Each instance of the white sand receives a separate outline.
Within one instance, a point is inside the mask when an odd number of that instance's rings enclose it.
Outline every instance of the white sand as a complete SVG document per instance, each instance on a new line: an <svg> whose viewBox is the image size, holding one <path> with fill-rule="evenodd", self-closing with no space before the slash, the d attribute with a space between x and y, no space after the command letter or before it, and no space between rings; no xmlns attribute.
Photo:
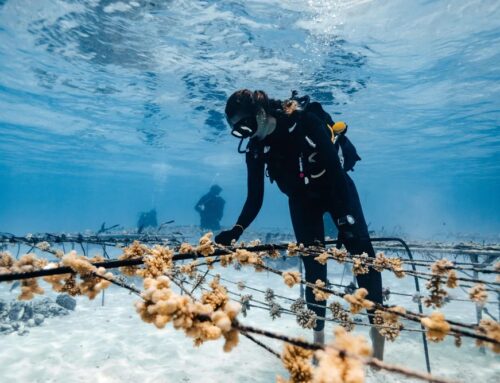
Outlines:
<svg viewBox="0 0 500 383"><path fill-rule="evenodd" d="M169 325L161 330L141 321L133 306L139 298L118 287L111 287L105 294L105 305L101 306L101 296L92 302L79 296L76 310L68 316L48 319L39 327L31 328L29 334L20 336L15 333L0 337L0 382L178 382L273 382L277 373L286 376L286 372L275 357L241 336L239 346L230 353L223 353L222 341L208 342L197 348L192 345L192 341ZM488 350L483 355L470 339L464 338L462 348L456 348L451 338L440 344L429 344L433 373L438 376L465 382L497 382L500 375L500 360ZM425 366L420 333L405 333L394 342L386 344L386 362L405 365L409 368L424 371ZM256 274L252 269L246 268L240 270L218 268L214 271L234 281L246 281L247 285L265 289L270 286L278 294L296 298L300 295L298 287L290 289L283 284L280 277L265 272ZM296 323L294 317L286 315L275 321L270 320L268 312L252 308L247 318L240 318L243 323L289 335L311 338L311 331L301 329ZM447 304L443 311L448 317L472 323L475 322L475 307L469 302ZM392 291L414 292L413 278L399 280L384 271L384 285L390 287ZM404 377L389 373L368 371L368 382L392 382L407 381ZM407 297L393 296L389 303L402 305L416 312L417 306ZM329 279L333 282L340 282L342 266L329 269ZM8 291L10 285L2 284L0 288L0 298L11 299L16 295ZM280 342L262 339L277 351L281 351ZM253 294L254 298L263 299L262 295L245 289L242 294ZM367 334L367 327L358 325L355 331ZM333 324L328 322L326 328L329 339ZM490 310L495 316L498 312L495 305L490 305ZM223 282L230 290L238 291L235 286ZM284 307L289 308L290 302L279 301ZM344 275L344 284L350 277ZM416 324L407 324L415 329Z"/></svg>

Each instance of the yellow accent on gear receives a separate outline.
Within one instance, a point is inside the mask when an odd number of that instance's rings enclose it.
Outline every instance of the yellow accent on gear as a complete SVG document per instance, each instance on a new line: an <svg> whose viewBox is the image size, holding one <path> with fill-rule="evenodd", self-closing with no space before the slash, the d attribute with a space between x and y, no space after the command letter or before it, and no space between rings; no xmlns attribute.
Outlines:
<svg viewBox="0 0 500 383"><path fill-rule="evenodd" d="M330 130L332 134L332 141L334 140L335 136L336 135L340 134L346 130L347 126L348 125L344 122L342 121L338 121L331 125L326 124Z"/></svg>

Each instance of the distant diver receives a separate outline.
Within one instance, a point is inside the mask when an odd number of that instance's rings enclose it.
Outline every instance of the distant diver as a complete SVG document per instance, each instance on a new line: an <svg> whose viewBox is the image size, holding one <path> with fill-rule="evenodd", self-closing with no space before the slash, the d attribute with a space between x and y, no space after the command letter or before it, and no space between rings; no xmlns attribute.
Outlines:
<svg viewBox="0 0 500 383"><path fill-rule="evenodd" d="M223 198L219 196L222 189L219 185L215 184L210 188L209 192L202 196L196 204L194 208L200 215L200 228L210 230L220 230L220 220L222 219L225 202Z"/></svg>
<svg viewBox="0 0 500 383"><path fill-rule="evenodd" d="M243 89L232 94L226 104L225 113L233 136L240 138L239 151L246 154L247 176L247 198L237 222L232 229L220 232L215 238L216 243L227 245L239 238L243 232L254 220L262 207L264 192L264 179L267 175L271 182L276 182L280 190L288 196L291 219L297 242L307 246L325 242L323 214L330 213L338 230L338 237L351 254L367 253L369 257L376 257L371 243L358 194L354 183L347 173L360 159L355 148L346 136L347 125L342 122L335 123L318 102L310 102L308 95L300 98L295 91L290 99L284 101L269 99L265 92ZM358 285L367 289L368 293L367 299L382 304L382 278L379 272L371 269L367 274L357 276ZM305 267L305 277L308 282L315 283L318 279L327 282L327 268L310 257L301 257ZM325 317L326 301L316 301L312 289L306 287L307 306L320 317ZM383 359L384 338L373 326L370 333L374 347L374 357ZM324 343L324 320L317 320L314 333L314 342ZM245 150L240 149L245 138L250 138ZM373 314L368 318L373 324Z"/></svg>
<svg viewBox="0 0 500 383"><path fill-rule="evenodd" d="M149 212L141 212L137 223L138 231L139 234L143 232L144 229L149 228L155 228L158 226L156 209L152 208Z"/></svg>

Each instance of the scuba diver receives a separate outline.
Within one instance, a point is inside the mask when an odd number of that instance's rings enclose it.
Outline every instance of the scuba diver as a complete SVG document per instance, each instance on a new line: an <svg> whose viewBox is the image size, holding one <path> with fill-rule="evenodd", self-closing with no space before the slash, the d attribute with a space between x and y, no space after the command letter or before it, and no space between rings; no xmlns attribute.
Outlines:
<svg viewBox="0 0 500 383"><path fill-rule="evenodd" d="M360 158L352 144L345 135L348 126L342 122L334 123L330 115L323 110L321 104L310 101L308 96L298 98L295 90L290 99L283 101L270 99L265 92L243 89L232 94L227 101L225 112L233 136L241 139L238 150L246 155L247 177L247 197L239 218L232 229L220 232L214 240L223 245L230 245L233 240L237 240L256 217L261 208L264 194L264 180L267 175L271 182L276 182L279 188L288 198L291 220L297 242L306 246L324 244L324 230L323 213L329 213L337 227L339 240L351 254L367 253L369 257L376 257L371 243L356 187L347 173ZM357 276L358 285L367 289L368 293L367 299L382 304L382 281L380 273L370 268L369 273ZM317 262L312 257L302 256L306 280L314 284L318 279L327 282L327 267ZM306 287L307 306L320 317L325 317L326 301L316 302L311 288ZM370 333L376 358L383 359L384 338L373 326ZM314 330L314 341L324 344L324 320L317 320ZM245 151L240 149L245 138L250 138ZM373 324L373 314L368 318Z"/></svg>
<svg viewBox="0 0 500 383"><path fill-rule="evenodd" d="M220 229L220 221L223 215L223 211L225 203L225 200L221 197L219 195L222 190L221 186L214 184L210 189L208 193L202 196L195 206L195 210L200 214L200 225L201 229L218 230Z"/></svg>
<svg viewBox="0 0 500 383"><path fill-rule="evenodd" d="M154 228L158 226L156 209L152 208L149 212L141 212L137 223L138 231L139 234L143 232L144 229L149 227Z"/></svg>

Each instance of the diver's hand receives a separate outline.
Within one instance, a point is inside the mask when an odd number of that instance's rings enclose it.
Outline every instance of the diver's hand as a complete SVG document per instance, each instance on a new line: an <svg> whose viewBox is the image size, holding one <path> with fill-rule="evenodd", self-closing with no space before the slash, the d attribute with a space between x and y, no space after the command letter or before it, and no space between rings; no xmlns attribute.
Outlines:
<svg viewBox="0 0 500 383"><path fill-rule="evenodd" d="M240 225L235 225L232 229L220 232L219 234L215 236L214 241L219 244L226 246L229 246L233 240L238 240L242 233L243 233L243 229Z"/></svg>

